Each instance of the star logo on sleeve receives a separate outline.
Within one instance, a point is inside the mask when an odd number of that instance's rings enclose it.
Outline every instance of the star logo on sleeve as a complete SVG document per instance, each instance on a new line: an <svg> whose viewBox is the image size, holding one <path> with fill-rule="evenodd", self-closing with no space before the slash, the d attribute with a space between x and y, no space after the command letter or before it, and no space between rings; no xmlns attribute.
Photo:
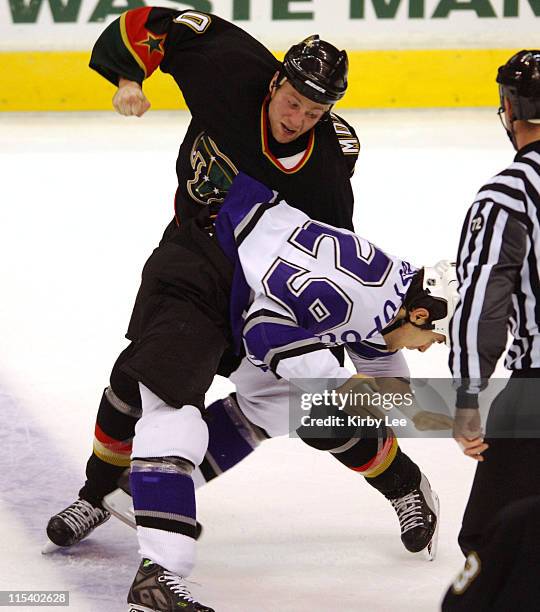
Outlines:
<svg viewBox="0 0 540 612"><path fill-rule="evenodd" d="M164 50L163 43L167 35L158 36L151 34L149 31L147 38L137 43L139 45L147 47L149 56L155 51L164 56Z"/></svg>

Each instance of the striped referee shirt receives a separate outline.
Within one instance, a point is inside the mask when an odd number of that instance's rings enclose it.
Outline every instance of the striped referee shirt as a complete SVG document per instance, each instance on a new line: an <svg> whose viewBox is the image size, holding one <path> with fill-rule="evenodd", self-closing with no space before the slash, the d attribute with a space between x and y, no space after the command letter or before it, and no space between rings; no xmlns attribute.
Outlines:
<svg viewBox="0 0 540 612"><path fill-rule="evenodd" d="M457 259L457 274L459 282L459 302L451 323L451 347L449 365L458 389L457 407L477 407L477 393L485 386L506 346L509 330L514 338L506 355L505 366L511 370L522 370L540 367L540 140L521 148L512 164L481 188L464 221Z"/></svg>

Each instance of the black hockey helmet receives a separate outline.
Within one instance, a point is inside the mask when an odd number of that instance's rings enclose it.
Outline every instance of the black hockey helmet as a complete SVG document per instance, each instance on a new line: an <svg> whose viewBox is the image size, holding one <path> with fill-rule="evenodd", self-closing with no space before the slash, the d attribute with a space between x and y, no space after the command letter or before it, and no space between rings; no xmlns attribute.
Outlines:
<svg viewBox="0 0 540 612"><path fill-rule="evenodd" d="M501 107L504 108L504 97L510 101L512 108L512 120L540 120L540 50L522 50L510 58L503 66L499 67L496 81L499 85Z"/></svg>
<svg viewBox="0 0 540 612"><path fill-rule="evenodd" d="M280 84L284 76L298 92L314 102L333 105L343 97L347 88L348 60L346 51L340 51L330 43L320 39L318 35L312 35L301 42L292 46L286 53L278 79Z"/></svg>

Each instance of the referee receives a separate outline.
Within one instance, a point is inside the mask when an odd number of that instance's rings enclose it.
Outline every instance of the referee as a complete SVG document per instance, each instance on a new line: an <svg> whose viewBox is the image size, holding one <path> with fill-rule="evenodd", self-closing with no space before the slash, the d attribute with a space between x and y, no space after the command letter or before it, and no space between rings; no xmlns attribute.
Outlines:
<svg viewBox="0 0 540 612"><path fill-rule="evenodd" d="M516 500L540 493L540 152L540 50L522 50L498 69L498 79L501 107L498 114L517 153L512 164L481 188L465 219L460 241L457 265L460 298L451 326L451 349L449 365L458 390L454 437L466 455L479 461L459 537L459 543L464 553L468 554L483 544L482 534L490 520L504 507ZM478 408L478 392L485 387L507 343L509 330L513 341L506 355L505 366L513 372L510 381L491 406L484 440Z"/></svg>

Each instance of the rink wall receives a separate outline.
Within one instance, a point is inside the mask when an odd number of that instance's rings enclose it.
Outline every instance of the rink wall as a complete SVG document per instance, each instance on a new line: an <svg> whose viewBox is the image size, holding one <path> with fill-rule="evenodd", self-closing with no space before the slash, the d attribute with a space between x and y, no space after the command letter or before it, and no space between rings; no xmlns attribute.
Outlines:
<svg viewBox="0 0 540 612"><path fill-rule="evenodd" d="M155 0L158 5L212 12L233 21L254 35L276 53L307 35L315 32L348 50L351 64L349 91L341 106L351 108L496 106L498 102L494 79L496 68L518 49L539 46L537 33L540 22L540 0L192 0L188 2ZM0 110L82 110L109 109L114 88L87 68L92 44L104 27L125 10L147 5L143 0L10 0L0 3ZM144 86L154 109L171 109L185 107L171 78L158 72Z"/></svg>

